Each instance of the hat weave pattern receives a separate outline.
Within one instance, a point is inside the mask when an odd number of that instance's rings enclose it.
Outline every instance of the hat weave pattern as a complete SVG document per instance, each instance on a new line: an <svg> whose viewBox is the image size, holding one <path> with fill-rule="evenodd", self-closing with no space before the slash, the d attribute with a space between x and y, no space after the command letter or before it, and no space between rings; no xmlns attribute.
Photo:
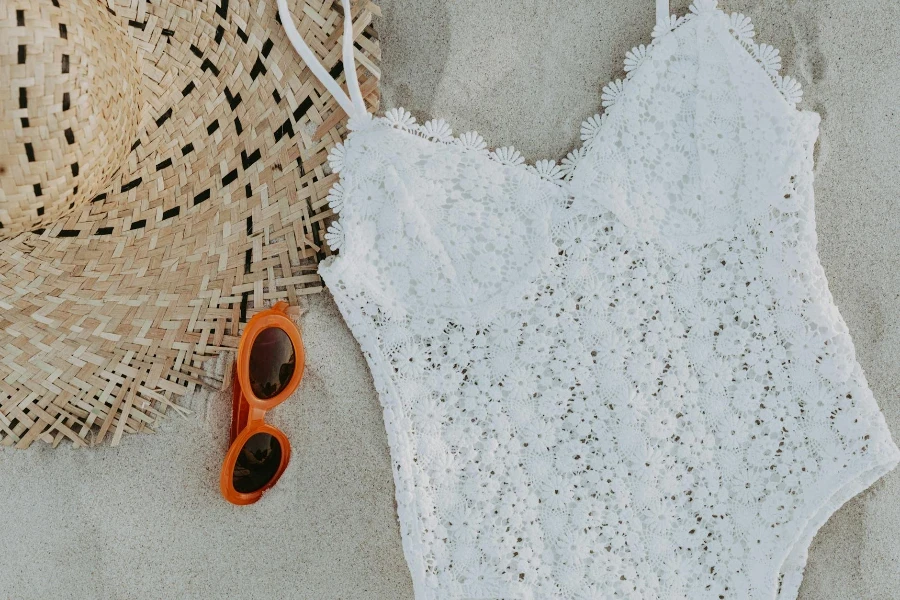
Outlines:
<svg viewBox="0 0 900 600"><path fill-rule="evenodd" d="M204 358L235 348L245 320L278 299L297 304L300 296L322 290L316 264L330 253L323 236L332 216L326 197L335 177L327 168L327 152L344 135L344 113L294 53L278 21L274 3L121 0L101 7L117 30L86 22L99 18L93 0L79 0L64 9L57 0L9 0L9 19L0 30L20 28L27 63L17 64L19 44L0 44L0 67L28 97L27 107L1 113L19 122L3 134L1 164L14 164L19 184L59 187L52 197L66 198L54 219L41 219L38 227L0 241L0 444L24 449L36 440L91 445L107 439L117 444L125 433L150 430L167 411L185 412L178 401L202 384ZM289 3L302 34L331 74L344 83L340 59L343 15L338 1L296 0ZM356 68L369 110L377 109L380 49L371 22L377 6L361 1L353 9ZM32 123L69 124L73 132L84 131L92 119L97 132L103 118L110 119L103 142L65 144L66 153L36 148L45 142L60 145L56 128L45 139L28 131ZM78 79L62 78L62 53L69 53L69 68L93 69L94 84L115 89L93 91L92 114L61 118L66 91L72 107L83 101ZM103 61L124 65L136 45L141 76L133 94L123 92L123 80L109 76ZM116 138L136 114L140 117L123 159L115 161ZM93 191L82 176L89 164L102 185ZM15 186L4 179L0 203L8 206ZM37 159L23 175L30 139ZM70 168L78 161L78 174L59 179L52 175ZM68 38L60 38L60 23L70 19L79 23L66 23ZM28 63L45 66L27 76ZM52 59L44 55L52 38Z"/></svg>
<svg viewBox="0 0 900 600"><path fill-rule="evenodd" d="M127 157L142 120L141 63L137 50L117 26L116 20L95 0L73 0L51 10L36 10L30 5L10 3L0 43L0 56L4 57L0 73L5 84L0 101L0 161L3 171L0 192L0 240L48 225L64 215L83 208L105 186Z"/></svg>

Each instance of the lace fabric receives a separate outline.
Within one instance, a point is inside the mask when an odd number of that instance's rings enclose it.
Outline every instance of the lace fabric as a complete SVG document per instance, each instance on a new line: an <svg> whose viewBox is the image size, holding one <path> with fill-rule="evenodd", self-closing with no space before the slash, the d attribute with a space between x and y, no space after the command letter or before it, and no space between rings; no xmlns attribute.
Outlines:
<svg viewBox="0 0 900 600"><path fill-rule="evenodd" d="M696 1L687 16L659 22L651 45L637 47L626 56L627 78L603 88L604 114L587 120L582 129L585 145L562 160L528 164L509 146L490 151L477 133L454 138L443 120L419 125L401 108L379 118L354 116L351 136L330 155L331 168L341 175L328 200L340 219L328 232L328 243L340 253L319 268L368 360L381 401L391 449L404 548L419 599L795 598L812 536L833 511L897 464L899 453L857 362L848 330L833 301L817 255L811 166L819 115L795 109L801 90L792 78L779 76L778 50L755 42L749 18L721 13L711 1Z"/></svg>

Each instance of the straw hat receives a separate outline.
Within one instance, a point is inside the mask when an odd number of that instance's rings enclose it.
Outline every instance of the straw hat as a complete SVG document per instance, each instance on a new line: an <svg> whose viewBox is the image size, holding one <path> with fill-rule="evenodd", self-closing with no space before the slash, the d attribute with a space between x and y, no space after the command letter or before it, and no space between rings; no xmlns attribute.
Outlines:
<svg viewBox="0 0 900 600"><path fill-rule="evenodd" d="M322 289L315 265L330 252L323 241L330 216L325 197L335 177L326 171L327 149L342 137L344 113L297 57L277 20L275 2L107 0L5 0L0 7L0 204L0 444L24 448L37 439L56 445L64 439L86 446L152 427L168 408L179 410L178 399L200 385L203 358L236 347L243 322L277 298L296 304L299 296ZM335 76L340 73L343 12L337 0L290 0L291 10L305 39ZM355 56L366 102L376 109L379 47L370 23L378 8L364 0L353 7Z"/></svg>

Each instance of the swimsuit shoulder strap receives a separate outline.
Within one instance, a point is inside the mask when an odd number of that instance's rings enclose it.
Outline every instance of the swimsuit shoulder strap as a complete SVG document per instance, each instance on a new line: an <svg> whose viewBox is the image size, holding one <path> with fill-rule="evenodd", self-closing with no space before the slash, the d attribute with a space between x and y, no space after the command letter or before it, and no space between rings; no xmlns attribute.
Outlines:
<svg viewBox="0 0 900 600"><path fill-rule="evenodd" d="M349 95L345 94L335 79L331 76L305 42L297 29L287 5L287 0L277 0L278 11L289 40L314 75L328 90L346 113L351 117L364 115L367 111L362 97L356 72L353 45L352 18L349 0L341 0L344 13L344 32L342 46L342 57ZM656 18L658 22L669 18L669 0L656 0Z"/></svg>
<svg viewBox="0 0 900 600"><path fill-rule="evenodd" d="M656 0L656 19L657 23L670 17L669 0Z"/></svg>
<svg viewBox="0 0 900 600"><path fill-rule="evenodd" d="M349 95L345 94L343 90L334 78L327 71L303 39L296 26L287 5L287 0L277 0L279 14L289 40L295 49L317 79L325 86L348 116L352 117L365 115L367 111L361 94L355 66L351 10L349 0L341 0L344 13L342 52L342 57Z"/></svg>

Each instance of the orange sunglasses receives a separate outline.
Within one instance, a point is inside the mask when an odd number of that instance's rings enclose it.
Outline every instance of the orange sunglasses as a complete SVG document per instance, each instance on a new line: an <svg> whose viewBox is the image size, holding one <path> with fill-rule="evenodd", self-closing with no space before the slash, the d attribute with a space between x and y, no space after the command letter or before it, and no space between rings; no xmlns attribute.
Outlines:
<svg viewBox="0 0 900 600"><path fill-rule="evenodd" d="M290 396L297 388L303 376L305 360L305 354L300 331L287 314L287 302L279 302L272 308L259 313L250 319L240 339L233 375L233 409L230 436L230 446L223 463L220 478L220 488L224 497L233 504L244 505L256 502L266 490L273 487L284 471L290 459L290 443L282 431L265 423L265 414Z"/></svg>

